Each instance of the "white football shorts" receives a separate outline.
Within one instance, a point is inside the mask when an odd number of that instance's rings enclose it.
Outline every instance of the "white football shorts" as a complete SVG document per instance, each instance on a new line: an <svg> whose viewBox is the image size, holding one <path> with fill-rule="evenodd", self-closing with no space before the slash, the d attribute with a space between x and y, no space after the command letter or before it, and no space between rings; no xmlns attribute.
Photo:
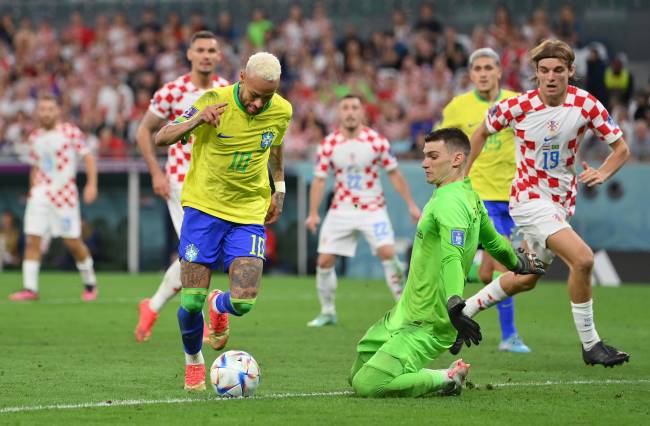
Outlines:
<svg viewBox="0 0 650 426"><path fill-rule="evenodd" d="M32 198L27 203L24 221L24 231L26 235L34 235L42 237L58 237L74 239L81 237L81 218L79 206L74 207L56 208L53 204L48 201L42 200L36 200Z"/></svg>
<svg viewBox="0 0 650 426"><path fill-rule="evenodd" d="M350 257L355 255L359 233L363 234L374 255L379 247L386 245L394 245L394 232L386 208L371 212L357 211L345 211L329 210L320 228L318 252L322 253Z"/></svg>
<svg viewBox="0 0 650 426"><path fill-rule="evenodd" d="M546 241L548 237L565 228L572 228L566 219L566 211L562 208L549 200L541 199L535 199L512 205L510 210L510 214L517 227L517 231L521 233L530 250L534 251L539 259L546 264L550 264L556 255L551 250L547 248Z"/></svg>

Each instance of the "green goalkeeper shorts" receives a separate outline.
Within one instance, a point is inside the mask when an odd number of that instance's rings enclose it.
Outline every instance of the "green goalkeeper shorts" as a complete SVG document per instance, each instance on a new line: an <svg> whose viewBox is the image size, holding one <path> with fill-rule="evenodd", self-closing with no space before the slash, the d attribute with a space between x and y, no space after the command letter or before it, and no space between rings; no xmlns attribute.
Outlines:
<svg viewBox="0 0 650 426"><path fill-rule="evenodd" d="M403 369L402 373L411 373L419 371L451 346L453 342L439 339L433 335L433 330L431 324L405 324L395 330L391 330L387 327L390 311L385 316L370 327L357 346L357 352L365 358L370 358L366 364L373 367L391 374L395 374L392 368L381 364L381 357L372 357L377 351L381 351L397 359L401 362Z"/></svg>

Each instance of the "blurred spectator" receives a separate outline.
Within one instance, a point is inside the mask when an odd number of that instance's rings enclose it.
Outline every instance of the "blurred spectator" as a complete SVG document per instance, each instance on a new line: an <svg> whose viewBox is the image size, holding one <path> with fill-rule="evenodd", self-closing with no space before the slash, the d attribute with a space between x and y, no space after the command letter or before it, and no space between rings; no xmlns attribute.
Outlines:
<svg viewBox="0 0 650 426"><path fill-rule="evenodd" d="M312 17L305 22L305 35L310 42L315 43L322 39L332 35L332 24L327 15L327 11L322 2L318 2L314 5Z"/></svg>
<svg viewBox="0 0 650 426"><path fill-rule="evenodd" d="M405 49L409 45L412 33L412 28L408 21L406 14L402 9L395 9L392 14L392 33L400 47Z"/></svg>
<svg viewBox="0 0 650 426"><path fill-rule="evenodd" d="M650 122L650 90L646 91L642 91L638 92L636 96L634 101L631 105L631 109L633 112L633 119L635 120L644 119Z"/></svg>
<svg viewBox="0 0 650 426"><path fill-rule="evenodd" d="M214 31L215 35L223 39L226 43L230 43L234 42L239 35L236 30L233 21L231 13L227 10L224 9L219 12L217 19L217 25Z"/></svg>
<svg viewBox="0 0 650 426"><path fill-rule="evenodd" d="M99 158L112 159L118 159L122 160L127 158L128 152L126 144L124 140L115 134L113 128L109 126L104 126L99 132L98 139L99 137L98 146L98 154Z"/></svg>
<svg viewBox="0 0 650 426"><path fill-rule="evenodd" d="M589 52L587 60L586 79L586 90L606 104L608 104L608 93L605 86L605 74L606 64L597 45L591 44L588 48Z"/></svg>
<svg viewBox="0 0 650 426"><path fill-rule="evenodd" d="M579 39L579 27L573 9L571 5L565 4L560 8L559 17L555 31L558 37L567 43L571 46L577 46Z"/></svg>
<svg viewBox="0 0 650 426"><path fill-rule="evenodd" d="M427 37L435 44L437 36L441 34L443 28L440 22L435 17L433 4L425 3L420 6L419 11L418 20L415 26L415 30L419 32L425 32Z"/></svg>
<svg viewBox="0 0 650 426"><path fill-rule="evenodd" d="M648 123L646 120L637 120L634 124L634 130L628 143L629 144L631 153L633 158L639 161L650 161L650 133Z"/></svg>
<svg viewBox="0 0 650 426"><path fill-rule="evenodd" d="M621 103L626 104L630 101L633 90L633 78L631 74L624 64L625 60L625 56L619 53L613 60L610 65L605 71L604 80L605 87L607 94L607 99L610 106L616 103Z"/></svg>
<svg viewBox="0 0 650 426"><path fill-rule="evenodd" d="M247 28L247 35L249 41L255 49L262 49L265 45L266 35L273 27L273 23L267 19L263 10L259 8L254 8L252 15L252 19Z"/></svg>
<svg viewBox="0 0 650 426"><path fill-rule="evenodd" d="M0 261L4 266L17 267L21 264L20 247L20 242L21 232L17 223L16 215L9 211L4 211L2 215L0 233Z"/></svg>
<svg viewBox="0 0 650 426"><path fill-rule="evenodd" d="M12 45L13 41L15 30L11 14L5 12L0 20L0 42L1 42L7 45Z"/></svg>

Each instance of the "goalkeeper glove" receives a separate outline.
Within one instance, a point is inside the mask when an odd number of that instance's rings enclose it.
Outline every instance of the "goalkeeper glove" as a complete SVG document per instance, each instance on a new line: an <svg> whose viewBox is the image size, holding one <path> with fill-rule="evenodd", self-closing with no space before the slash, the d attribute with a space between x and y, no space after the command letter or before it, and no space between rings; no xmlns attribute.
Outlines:
<svg viewBox="0 0 650 426"><path fill-rule="evenodd" d="M480 325L471 318L463 313L462 311L465 306L465 301L460 296L454 295L448 299L447 306L448 313L451 323L458 331L458 339L462 339L467 347L471 346L471 342L477 346L482 339L482 335L480 329Z"/></svg>
<svg viewBox="0 0 650 426"><path fill-rule="evenodd" d="M525 251L521 247L516 251L516 255L518 262L514 269L511 270L517 274L525 275L529 274L544 275L545 271L543 262L537 258L535 253L530 253Z"/></svg>

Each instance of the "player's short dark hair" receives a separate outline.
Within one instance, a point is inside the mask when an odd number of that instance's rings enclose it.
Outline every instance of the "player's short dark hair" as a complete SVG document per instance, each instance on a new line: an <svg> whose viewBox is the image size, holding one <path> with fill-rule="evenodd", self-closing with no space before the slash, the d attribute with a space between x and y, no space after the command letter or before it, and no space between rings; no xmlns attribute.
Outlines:
<svg viewBox="0 0 650 426"><path fill-rule="evenodd" d="M350 93L348 94L347 94L340 99L340 103L341 102L348 99L357 99L362 104L364 104L364 100L362 96L358 94L354 93Z"/></svg>
<svg viewBox="0 0 650 426"><path fill-rule="evenodd" d="M218 38L213 32L206 30L200 30L202 31L195 32L192 36L189 44L193 44L196 40L201 39L213 39L218 42Z"/></svg>
<svg viewBox="0 0 650 426"><path fill-rule="evenodd" d="M450 153L460 151L468 158L471 150L471 146L468 137L462 130L452 127L447 128L442 128L428 133L425 137L425 142L443 141Z"/></svg>

